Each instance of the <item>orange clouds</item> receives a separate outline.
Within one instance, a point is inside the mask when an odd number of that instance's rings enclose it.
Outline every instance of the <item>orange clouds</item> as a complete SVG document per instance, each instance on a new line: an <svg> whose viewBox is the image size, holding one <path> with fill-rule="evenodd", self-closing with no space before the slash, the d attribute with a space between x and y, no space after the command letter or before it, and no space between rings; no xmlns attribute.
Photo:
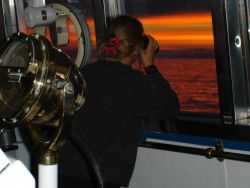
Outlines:
<svg viewBox="0 0 250 188"><path fill-rule="evenodd" d="M214 45L213 39L212 22L211 14L208 10L207 12L193 13L192 12L186 13L179 13L168 15L163 15L144 17L139 18L143 24L145 29L145 32L152 35L157 39L160 44L161 49L180 50L200 48L207 49L213 49ZM70 34L69 39L69 44L76 47L78 40L75 29L69 19L67 25ZM92 42L95 47L96 42L94 24L94 20L88 17L87 22L89 26L92 38ZM25 28L27 33L32 33L32 29Z"/></svg>
<svg viewBox="0 0 250 188"><path fill-rule="evenodd" d="M139 18L143 24L145 29L145 32L150 34L154 36L159 42L162 49L177 49L175 50L181 49L204 48L209 49L213 48L213 39L212 24L212 20L210 12L203 12L199 13L181 13L170 15L163 15L151 17L147 17Z"/></svg>
<svg viewBox="0 0 250 188"><path fill-rule="evenodd" d="M153 36L159 41L161 49L165 49L178 50L199 48L208 49L213 49L214 45L213 37L212 24L212 20L210 12L201 12L199 13L178 13L170 15L161 15L157 16L143 17L139 18L143 24L145 29L145 32ZM93 45L97 44L96 43L95 33L94 26L94 19L86 19L91 31ZM77 37L74 33L74 28L69 22L68 26L69 32L73 34L70 37L70 43L77 43Z"/></svg>

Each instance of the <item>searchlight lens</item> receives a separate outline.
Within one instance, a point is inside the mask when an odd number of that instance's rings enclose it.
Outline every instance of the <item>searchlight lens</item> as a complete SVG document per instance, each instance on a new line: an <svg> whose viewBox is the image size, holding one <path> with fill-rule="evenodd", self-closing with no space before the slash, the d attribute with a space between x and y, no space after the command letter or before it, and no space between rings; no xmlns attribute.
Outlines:
<svg viewBox="0 0 250 188"><path fill-rule="evenodd" d="M25 92L30 91L30 87L27 83L28 78L25 72L25 68L28 67L31 58L29 54L30 54L30 47L27 41L23 38L19 40L12 40L7 43L9 44L4 46L5 48L1 49L0 68L0 117L5 119L14 116L18 113L19 110L22 106L24 102L25 96Z"/></svg>
<svg viewBox="0 0 250 188"><path fill-rule="evenodd" d="M57 122L56 117L62 109L63 90L66 85L71 84L73 89L72 94L72 106L69 102L68 108L72 108L73 111L83 104L84 98L83 92L84 88L84 80L76 66L67 55L51 46L49 41L46 38L39 35L35 35L29 36L21 33L17 33L7 40L0 50L0 118L7 124L16 124L25 121L40 124L51 124L52 121Z"/></svg>
<svg viewBox="0 0 250 188"><path fill-rule="evenodd" d="M28 43L25 41L19 40L21 41L13 41L10 45L3 57L2 57L0 65L2 67L9 67L24 68L28 65L30 61L30 57L29 55L30 51Z"/></svg>

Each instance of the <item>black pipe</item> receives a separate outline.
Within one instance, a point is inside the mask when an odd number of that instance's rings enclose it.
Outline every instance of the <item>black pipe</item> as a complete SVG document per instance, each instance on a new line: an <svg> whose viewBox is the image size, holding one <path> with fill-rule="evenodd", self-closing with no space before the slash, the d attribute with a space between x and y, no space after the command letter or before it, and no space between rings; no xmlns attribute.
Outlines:
<svg viewBox="0 0 250 188"><path fill-rule="evenodd" d="M246 154L235 153L222 151L219 151L214 148L209 148L205 149L192 147L175 145L159 143L151 142L147 141L140 145L140 147L155 149L178 152L192 154L204 156L210 159L211 158L216 158L220 161L222 161L224 159L228 159L240 161L250 162L250 155Z"/></svg>

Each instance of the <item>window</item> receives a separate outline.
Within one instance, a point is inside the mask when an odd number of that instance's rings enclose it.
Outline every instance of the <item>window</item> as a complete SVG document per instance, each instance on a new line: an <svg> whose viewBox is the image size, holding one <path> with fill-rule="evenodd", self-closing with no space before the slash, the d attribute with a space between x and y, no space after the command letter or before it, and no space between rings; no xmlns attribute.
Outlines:
<svg viewBox="0 0 250 188"><path fill-rule="evenodd" d="M156 64L165 78L170 82L174 90L176 91L181 103L181 112L187 112L208 113L219 114L219 104L217 80L213 38L212 19L210 11L210 5L208 0L177 0L173 1L153 0L125 0L125 6L126 14L132 15L140 19L144 26L146 33L150 34L156 38L160 45L160 51L157 55Z"/></svg>

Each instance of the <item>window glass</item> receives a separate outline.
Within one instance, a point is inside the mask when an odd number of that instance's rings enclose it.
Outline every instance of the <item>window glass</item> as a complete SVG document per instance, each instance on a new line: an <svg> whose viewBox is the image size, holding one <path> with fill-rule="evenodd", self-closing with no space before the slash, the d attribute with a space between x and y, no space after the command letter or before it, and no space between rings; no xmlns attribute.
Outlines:
<svg viewBox="0 0 250 188"><path fill-rule="evenodd" d="M145 32L150 34L158 40L160 46L160 50L157 55L156 60L156 65L165 78L170 82L173 88L177 92L181 105L181 111L186 112L213 113L218 114L219 110L218 90L217 83L216 66L214 54L214 49L212 25L212 17L211 17L209 0L177 0L173 1L157 0L126 0L125 3L126 14L134 16L141 20L144 26Z"/></svg>

